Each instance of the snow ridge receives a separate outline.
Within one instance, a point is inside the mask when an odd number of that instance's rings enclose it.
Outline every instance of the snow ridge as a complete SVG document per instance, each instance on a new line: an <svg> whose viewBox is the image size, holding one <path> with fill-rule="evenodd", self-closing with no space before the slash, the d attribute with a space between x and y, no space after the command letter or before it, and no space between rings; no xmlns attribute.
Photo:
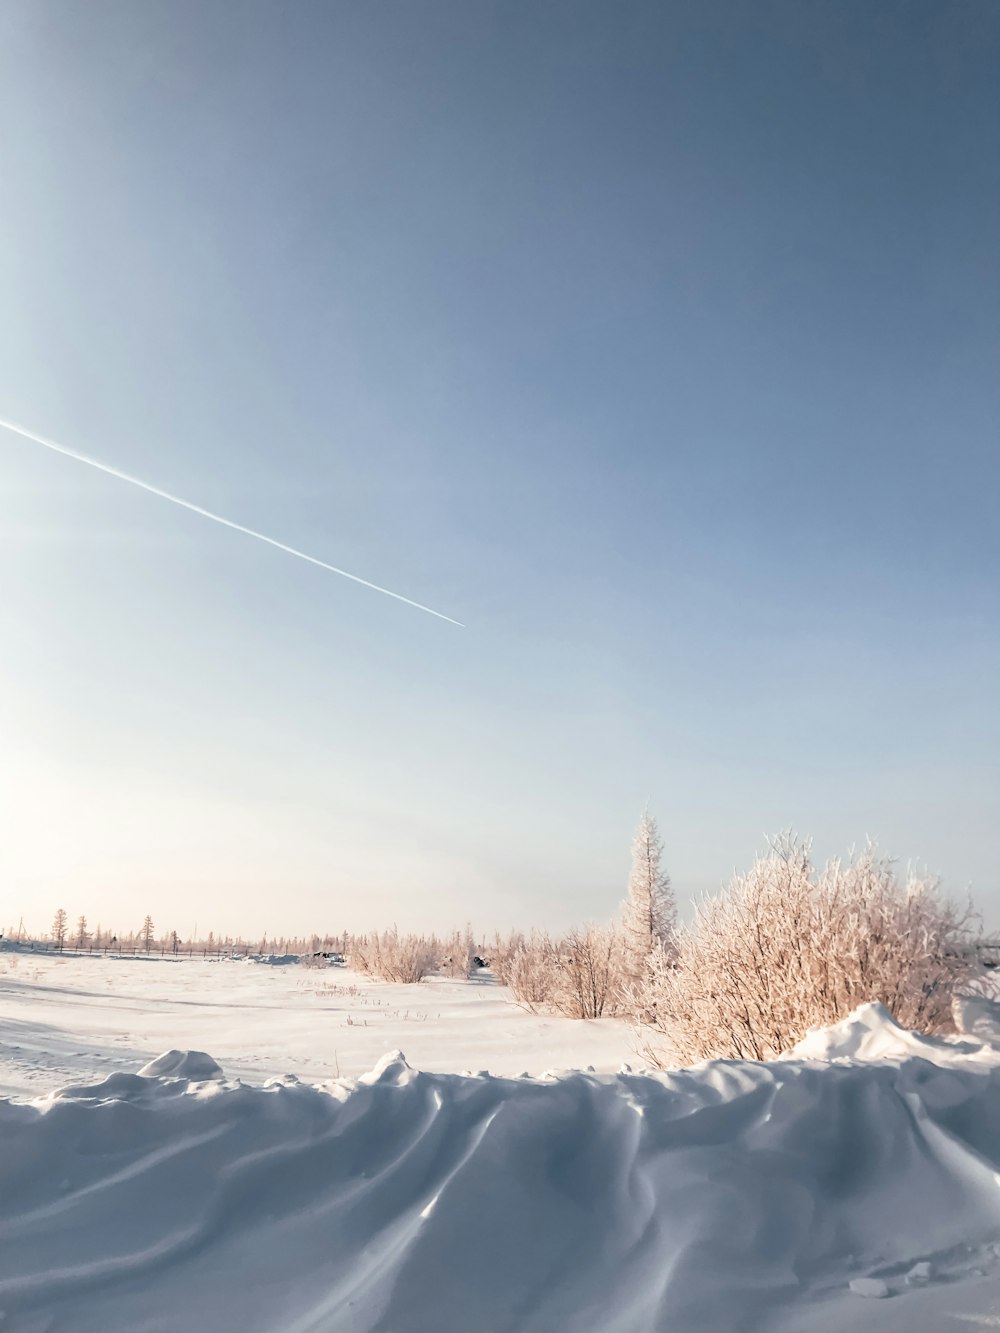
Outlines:
<svg viewBox="0 0 1000 1333"><path fill-rule="evenodd" d="M0 1310L18 1333L91 1329L109 1333L161 1333L182 1328L229 1333L457 1333L476 1326L498 1333L631 1333L854 1328L859 1311L897 1310L903 1322L876 1327L921 1328L919 1309L960 1308L973 1280L943 1286L935 1278L973 1245L980 1268L994 1270L1000 1233L1000 1065L958 1048L901 1041L890 1019L868 1008L805 1048L906 1049L891 1058L793 1056L770 1065L720 1061L664 1075L566 1073L542 1080L432 1075L414 1070L394 1051L363 1079L311 1085L288 1078L255 1087L232 1083L205 1054L169 1052L136 1075L119 1075L28 1103L0 1102ZM884 1287L891 1300L858 1301Z"/></svg>

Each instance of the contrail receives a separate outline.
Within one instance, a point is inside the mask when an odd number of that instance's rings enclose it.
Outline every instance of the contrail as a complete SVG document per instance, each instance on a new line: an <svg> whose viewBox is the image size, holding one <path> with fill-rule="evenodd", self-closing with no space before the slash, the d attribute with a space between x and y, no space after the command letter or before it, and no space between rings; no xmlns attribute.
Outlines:
<svg viewBox="0 0 1000 1333"><path fill-rule="evenodd" d="M335 566L264 534L233 521L107 464L87 456L12 422L0 419L1 427L43 447L87 465L231 529L261 541L286 553L464 629L463 623L434 609Z"/></svg>

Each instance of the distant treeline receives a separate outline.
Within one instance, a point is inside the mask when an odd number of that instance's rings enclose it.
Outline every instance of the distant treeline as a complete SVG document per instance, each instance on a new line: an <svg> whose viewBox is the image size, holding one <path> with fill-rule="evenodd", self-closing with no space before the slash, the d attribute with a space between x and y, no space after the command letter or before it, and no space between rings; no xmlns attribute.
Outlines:
<svg viewBox="0 0 1000 1333"><path fill-rule="evenodd" d="M98 925L91 930L86 916L80 916L72 925L64 909L58 909L48 934L35 937L24 930L23 925L7 927L0 934L7 941L46 952L107 953L201 956L342 953L348 935L279 936L266 934L252 939L210 931L207 936L184 936L175 930L158 933L151 917L147 916L140 928L123 931Z"/></svg>

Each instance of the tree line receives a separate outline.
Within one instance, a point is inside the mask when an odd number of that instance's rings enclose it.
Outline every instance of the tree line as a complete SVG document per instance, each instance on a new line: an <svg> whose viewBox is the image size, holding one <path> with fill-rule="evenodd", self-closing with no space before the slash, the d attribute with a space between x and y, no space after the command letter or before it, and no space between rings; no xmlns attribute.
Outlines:
<svg viewBox="0 0 1000 1333"><path fill-rule="evenodd" d="M315 934L308 936L275 936L266 934L250 939L237 935L209 932L207 936L183 936L174 929L158 933L151 915L146 915L141 926L124 932L98 924L91 930L86 915L81 914L72 925L65 908L56 909L48 935L36 942L56 951L149 953L186 955L255 954L301 954L339 951L343 937ZM7 928L7 939L27 941L23 928Z"/></svg>

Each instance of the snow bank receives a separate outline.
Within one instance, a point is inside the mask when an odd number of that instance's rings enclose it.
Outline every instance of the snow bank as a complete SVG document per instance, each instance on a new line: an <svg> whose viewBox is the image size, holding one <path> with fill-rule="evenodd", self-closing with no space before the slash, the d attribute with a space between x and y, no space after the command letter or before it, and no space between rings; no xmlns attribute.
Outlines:
<svg viewBox="0 0 1000 1333"><path fill-rule="evenodd" d="M953 999L953 1011L956 1025L962 1033L978 1040L986 1045L1000 1047L1000 1003L993 999L984 995L959 995Z"/></svg>
<svg viewBox="0 0 1000 1333"><path fill-rule="evenodd" d="M210 1056L203 1052L170 1050L141 1067L138 1072L143 1077L182 1078L192 1082L220 1079L224 1078L222 1069Z"/></svg>
<svg viewBox="0 0 1000 1333"><path fill-rule="evenodd" d="M256 1087L227 1082L209 1056L173 1051L143 1069L25 1103L0 1102L0 1325L24 1332L176 1333L177 1329L240 1333L452 1333L469 1330L594 1333L728 1333L739 1330L951 1327L949 1312L981 1308L998 1262L991 1245L1000 1239L1000 1071L994 1061L902 1034L884 1013L868 1007L826 1034L806 1038L807 1055L767 1065L720 1061L665 1075L568 1074L519 1079L423 1074L394 1052L360 1080L311 1085L287 1076ZM858 1300L883 1288L890 1300Z"/></svg>
<svg viewBox="0 0 1000 1333"><path fill-rule="evenodd" d="M925 1059L941 1064L961 1063L974 1054L981 1060L991 1058L984 1042L934 1037L909 1031L900 1026L889 1011L881 1003L870 1003L861 1006L838 1024L812 1031L791 1050L789 1058L829 1061L849 1060L854 1061Z"/></svg>
<svg viewBox="0 0 1000 1333"><path fill-rule="evenodd" d="M283 966L296 965L301 962L301 956L297 954L260 954L256 955L248 955L236 958L235 961L239 961L246 965L256 965ZM222 961L227 961L227 957L223 956Z"/></svg>

